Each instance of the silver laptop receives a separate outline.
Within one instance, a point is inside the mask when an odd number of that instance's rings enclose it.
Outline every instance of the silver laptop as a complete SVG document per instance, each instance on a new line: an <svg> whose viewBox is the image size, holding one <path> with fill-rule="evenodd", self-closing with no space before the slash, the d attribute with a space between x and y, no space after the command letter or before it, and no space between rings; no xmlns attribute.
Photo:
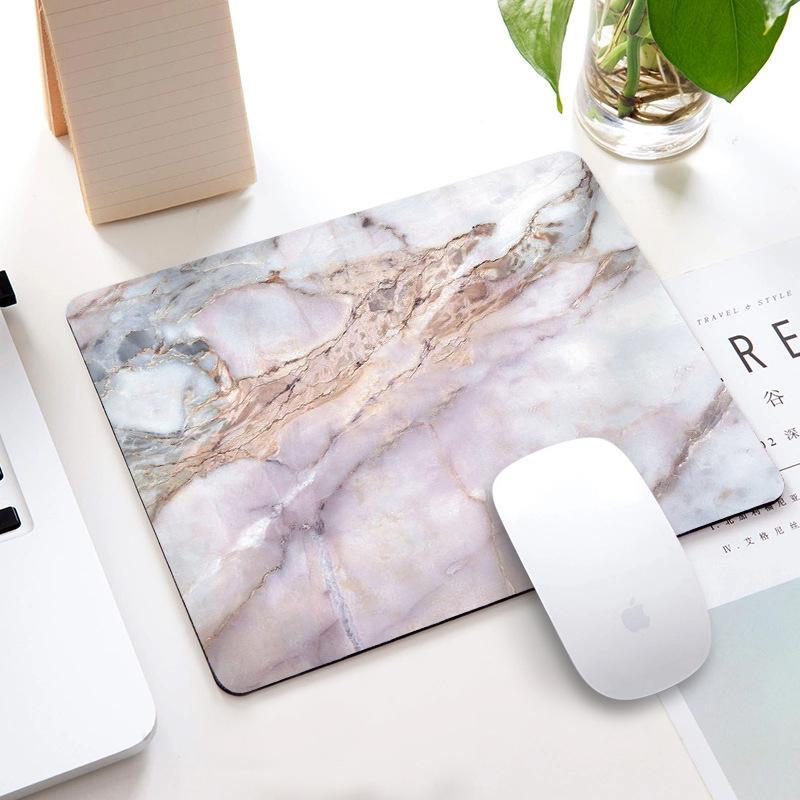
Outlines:
<svg viewBox="0 0 800 800"><path fill-rule="evenodd" d="M0 799L15 798L136 753L148 741L156 725L153 701L103 571L9 333L4 314L0 312L0 570ZM0 305L11 305L14 299L5 275L0 272Z"/></svg>

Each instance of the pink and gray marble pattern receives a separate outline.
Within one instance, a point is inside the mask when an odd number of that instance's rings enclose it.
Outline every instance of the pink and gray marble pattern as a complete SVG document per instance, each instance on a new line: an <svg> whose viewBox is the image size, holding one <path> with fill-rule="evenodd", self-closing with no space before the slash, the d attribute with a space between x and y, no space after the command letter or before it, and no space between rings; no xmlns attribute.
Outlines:
<svg viewBox="0 0 800 800"><path fill-rule="evenodd" d="M489 488L501 467L540 447L576 436L602 436L619 444L643 473L676 530L682 533L773 499L782 491L779 475L583 162L572 154L558 154L154 274L81 297L68 309L70 323L218 683L231 692L247 692L531 588L492 506Z"/></svg>

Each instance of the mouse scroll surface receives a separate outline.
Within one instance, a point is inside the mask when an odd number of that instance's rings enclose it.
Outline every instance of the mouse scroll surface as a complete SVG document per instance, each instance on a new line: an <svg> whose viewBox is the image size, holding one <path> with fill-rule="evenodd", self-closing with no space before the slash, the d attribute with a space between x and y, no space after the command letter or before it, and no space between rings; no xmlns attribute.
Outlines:
<svg viewBox="0 0 800 800"><path fill-rule="evenodd" d="M493 488L494 502L502 522L573 663L586 682L601 694L617 699L632 699L656 693L685 679L705 661L710 645L710 623L705 599L690 563L652 492L631 462L616 446L602 439L587 438L570 441L540 450L508 466L497 476Z"/></svg>

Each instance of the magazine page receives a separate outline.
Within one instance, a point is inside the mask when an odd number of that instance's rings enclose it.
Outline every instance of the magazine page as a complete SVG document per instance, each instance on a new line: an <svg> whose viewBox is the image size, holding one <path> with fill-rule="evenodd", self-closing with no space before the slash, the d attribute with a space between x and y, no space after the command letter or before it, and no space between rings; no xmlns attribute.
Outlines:
<svg viewBox="0 0 800 800"><path fill-rule="evenodd" d="M667 284L668 290L785 479L784 495L768 506L741 514L682 538L682 542L704 588L710 606L714 639L709 660L697 673L661 698L713 797L755 800L800 797L800 763L796 756L800 742L800 636L797 621L800 617L800 269L800 240L792 240L678 277Z"/></svg>

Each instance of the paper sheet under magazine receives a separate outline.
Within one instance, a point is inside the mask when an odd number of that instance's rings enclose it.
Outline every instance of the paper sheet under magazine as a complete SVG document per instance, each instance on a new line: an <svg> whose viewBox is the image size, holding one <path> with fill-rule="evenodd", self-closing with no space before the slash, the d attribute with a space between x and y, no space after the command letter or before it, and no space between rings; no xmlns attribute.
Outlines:
<svg viewBox="0 0 800 800"><path fill-rule="evenodd" d="M708 527L682 541L711 603L714 641L708 663L694 676L661 698L714 798L760 799L800 798L800 689L796 677L800 670L800 636L796 620L800 619L800 271L800 240L793 240L682 276L667 284L670 292L736 400L750 420L785 479L785 493L776 503Z"/></svg>

